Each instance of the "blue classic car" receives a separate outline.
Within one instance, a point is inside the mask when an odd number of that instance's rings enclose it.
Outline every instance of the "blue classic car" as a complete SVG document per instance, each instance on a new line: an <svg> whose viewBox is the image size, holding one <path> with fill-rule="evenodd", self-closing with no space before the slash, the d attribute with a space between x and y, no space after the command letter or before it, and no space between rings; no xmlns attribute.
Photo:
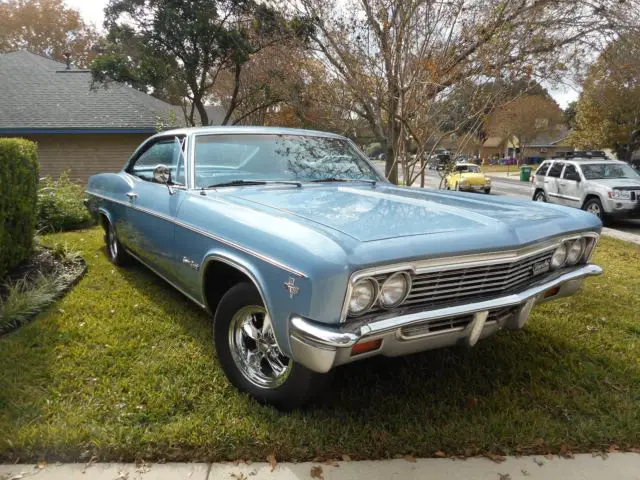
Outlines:
<svg viewBox="0 0 640 480"><path fill-rule="evenodd" d="M396 187L384 179L350 140L337 135L310 131L267 128L210 127L165 131L150 138L135 151L121 172L97 174L89 179L87 205L104 227L107 255L116 266L137 259L212 315L215 347L222 368L235 387L282 409L292 409L309 399L334 367L378 355L394 356L454 345L471 345L501 329L522 329L534 304L574 294L585 277L602 273L600 267L588 263L599 237L602 222L591 214L566 207L461 193Z"/></svg>

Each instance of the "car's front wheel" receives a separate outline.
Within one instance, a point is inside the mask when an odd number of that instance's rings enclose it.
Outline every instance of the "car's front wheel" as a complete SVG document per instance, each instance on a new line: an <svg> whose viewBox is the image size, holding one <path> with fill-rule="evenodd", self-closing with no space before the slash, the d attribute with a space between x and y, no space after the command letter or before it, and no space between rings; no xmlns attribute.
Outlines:
<svg viewBox="0 0 640 480"><path fill-rule="evenodd" d="M225 374L235 387L254 396L260 402L269 404L286 411L294 409L305 403L327 379L327 375L315 373L284 355L277 343L273 325L260 295L253 284L243 282L236 285L227 291L221 300L215 314L214 323L214 341L219 361Z"/></svg>
<svg viewBox="0 0 640 480"><path fill-rule="evenodd" d="M591 198L585 202L583 206L583 210L584 210L595 215L602 220L604 220L605 215L603 207L600 199L596 198Z"/></svg>
<svg viewBox="0 0 640 480"><path fill-rule="evenodd" d="M491 188L485 188L484 191L485 194L490 194L491 190Z"/></svg>

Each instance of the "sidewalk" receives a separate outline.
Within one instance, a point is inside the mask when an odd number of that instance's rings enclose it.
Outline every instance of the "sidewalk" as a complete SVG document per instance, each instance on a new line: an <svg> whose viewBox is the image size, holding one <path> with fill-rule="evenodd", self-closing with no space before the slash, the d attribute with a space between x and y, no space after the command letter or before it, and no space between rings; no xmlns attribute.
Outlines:
<svg viewBox="0 0 640 480"><path fill-rule="evenodd" d="M44 465L40 468L33 465L0 465L0 480L20 480L34 478L41 480L181 480L263 480L333 479L402 480L435 479L459 480L468 479L495 480L537 479L554 480L640 480L640 455L635 453L615 453L603 456L587 454L577 455L572 459L566 459L555 456L551 459L544 456L510 457L499 463L484 458L456 459L404 459L381 461L354 461L327 463L286 463L276 464L274 471L269 463L240 464L228 463L208 464L204 463L132 464L91 464Z"/></svg>

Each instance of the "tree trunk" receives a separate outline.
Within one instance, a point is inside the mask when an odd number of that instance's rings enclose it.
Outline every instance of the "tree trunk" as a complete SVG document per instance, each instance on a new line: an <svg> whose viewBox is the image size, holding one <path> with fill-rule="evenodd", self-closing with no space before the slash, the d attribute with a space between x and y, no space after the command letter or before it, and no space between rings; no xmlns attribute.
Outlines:
<svg viewBox="0 0 640 480"><path fill-rule="evenodd" d="M202 96L198 95L194 95L193 102L194 105L199 114L201 121L201 126L208 126L209 124L208 113L207 115L206 109L202 101Z"/></svg>

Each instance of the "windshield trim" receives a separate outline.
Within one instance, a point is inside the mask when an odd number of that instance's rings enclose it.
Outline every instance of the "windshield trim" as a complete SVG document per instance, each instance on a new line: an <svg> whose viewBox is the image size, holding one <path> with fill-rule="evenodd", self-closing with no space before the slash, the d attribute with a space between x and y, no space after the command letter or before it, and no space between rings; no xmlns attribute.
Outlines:
<svg viewBox="0 0 640 480"><path fill-rule="evenodd" d="M358 157L366 163L371 169L376 178L376 183L391 185L391 183L384 175L379 173L376 167L371 161L350 138L328 132L306 131L303 130L299 132L285 132L281 133L269 132L261 132L251 133L244 131L233 132L225 131L213 132L215 131L199 131L193 132L188 135L187 155L189 167L189 179L187 187L188 190L200 191L202 188L196 186L195 175L195 154L197 138L201 136L227 136L231 135L246 136L272 136L276 135L323 138L346 141L350 146Z"/></svg>

